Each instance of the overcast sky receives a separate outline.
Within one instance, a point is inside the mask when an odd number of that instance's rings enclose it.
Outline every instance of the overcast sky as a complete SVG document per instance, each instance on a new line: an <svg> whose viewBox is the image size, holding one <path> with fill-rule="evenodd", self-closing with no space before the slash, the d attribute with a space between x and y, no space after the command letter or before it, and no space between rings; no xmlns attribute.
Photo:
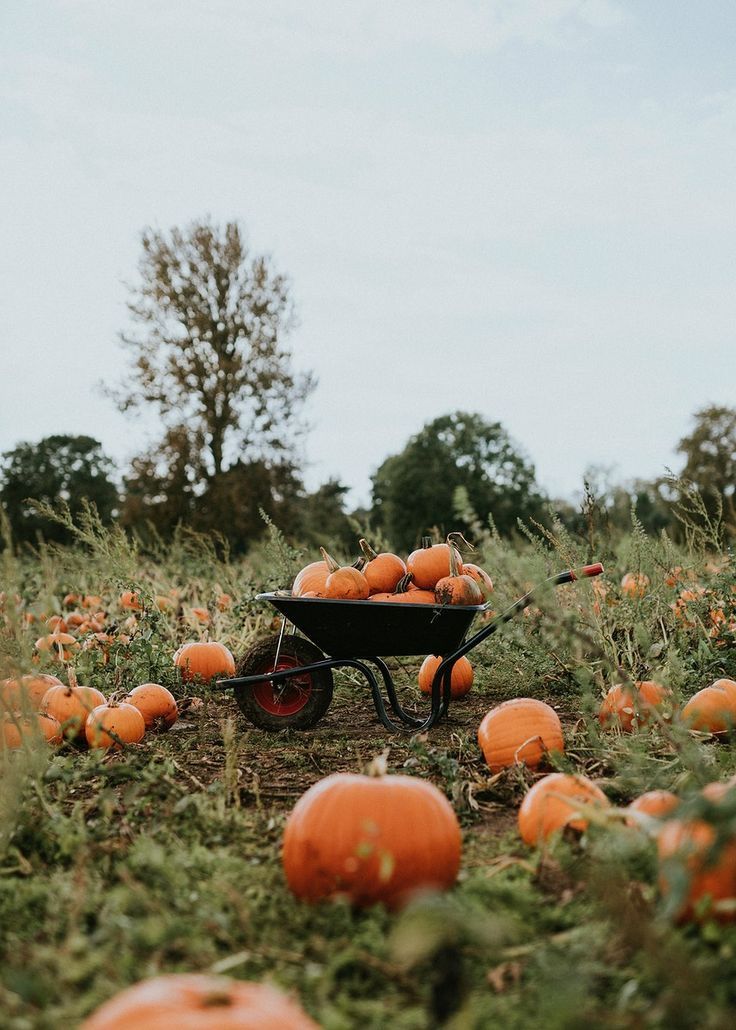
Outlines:
<svg viewBox="0 0 736 1030"><path fill-rule="evenodd" d="M292 280L301 323L290 339L297 365L318 375L305 447L311 488L333 475L351 486L353 502L368 500L370 473L428 420L459 408L502 422L535 463L539 480L553 495L573 495L588 464L614 465L618 478L651 477L680 462L673 451L697 408L712 402L736 405L736 4L731 0L479 0L0 0L0 450L53 433L90 433L122 464L149 443L156 423L124 418L98 390L99 381L117 382L125 365L115 334L127 325L124 280L134 279L142 227L170 228L201 216L242 220L255 250L267 250Z"/></svg>

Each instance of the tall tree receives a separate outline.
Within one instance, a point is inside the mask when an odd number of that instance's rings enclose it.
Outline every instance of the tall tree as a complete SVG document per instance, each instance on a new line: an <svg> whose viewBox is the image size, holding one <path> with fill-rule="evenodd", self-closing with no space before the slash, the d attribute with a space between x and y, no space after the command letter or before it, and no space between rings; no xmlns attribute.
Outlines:
<svg viewBox="0 0 736 1030"><path fill-rule="evenodd" d="M283 462L292 466L301 422L301 406L315 385L312 374L295 372L285 341L295 322L288 278L274 270L270 257L251 253L239 224L230 221L223 228L205 219L167 233L147 228L143 233L138 283L131 287L128 306L134 328L120 336L132 359L129 377L115 395L123 411L152 407L164 427L162 442L140 461L134 476L138 490L157 481L162 489L171 481L188 481L195 495L237 462L262 462L270 467Z"/></svg>
<svg viewBox="0 0 736 1030"><path fill-rule="evenodd" d="M65 501L73 515L79 514L85 500L94 504L103 521L109 521L113 516L118 500L117 489L113 481L115 465L102 451L100 442L87 436L52 435L34 444L23 442L0 458L0 500L8 515L15 540L34 542L39 537L58 542L68 542L70 536L64 527L40 517L29 502L29 498L54 505L61 501Z"/></svg>
<svg viewBox="0 0 736 1030"><path fill-rule="evenodd" d="M409 549L415 545L424 531L436 526L444 533L450 530L468 528L458 524L455 501L457 487L464 487L471 507L484 520L491 514L500 532L510 532L515 528L517 518L540 514L542 499L535 480L535 469L511 440L501 423L487 421L479 414L457 412L435 419L409 440L402 452L386 459L373 476L373 517L396 546Z"/></svg>
<svg viewBox="0 0 736 1030"><path fill-rule="evenodd" d="M694 414L695 424L693 430L679 442L677 449L685 458L685 464L680 474L699 489L706 503L713 509L720 501L732 529L736 530L736 408L714 405L699 410Z"/></svg>

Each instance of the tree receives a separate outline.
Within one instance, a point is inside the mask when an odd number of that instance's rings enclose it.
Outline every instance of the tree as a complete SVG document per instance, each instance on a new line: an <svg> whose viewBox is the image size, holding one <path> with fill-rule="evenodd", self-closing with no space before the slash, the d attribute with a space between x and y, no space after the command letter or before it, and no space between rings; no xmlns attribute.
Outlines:
<svg viewBox="0 0 736 1030"><path fill-rule="evenodd" d="M69 542L69 535L66 529L39 516L28 501L32 499L55 505L64 500L73 516L81 511L84 501L94 504L103 521L110 521L115 511L119 499L114 481L115 465L102 451L100 442L88 436L52 435L35 444L25 442L2 455L0 466L0 500L8 515L15 540L19 542L34 542L41 536L48 541Z"/></svg>
<svg viewBox="0 0 736 1030"><path fill-rule="evenodd" d="M396 546L409 550L415 546L423 533L433 527L438 527L442 533L469 527L459 524L454 498L458 487L464 487L472 508L483 521L491 514L499 532L508 533L514 530L517 519L540 514L542 501L535 479L534 467L520 452L500 423L486 422L480 414L456 412L433 420L410 439L402 452L386 459L373 476L373 517Z"/></svg>
<svg viewBox="0 0 736 1030"><path fill-rule="evenodd" d="M721 504L727 521L736 531L736 409L722 406L710 406L697 411L694 416L695 425L691 433L680 440L676 450L685 456L685 465L680 474L682 478L690 482L698 488L709 511L713 514Z"/></svg>
<svg viewBox="0 0 736 1030"><path fill-rule="evenodd" d="M150 229L143 231L138 285L131 287L128 306L134 329L120 336L132 359L130 376L116 395L122 411L152 407L165 430L160 444L136 461L131 479L136 496L126 507L129 516L136 505L165 511L167 519L187 512L217 479L238 463L293 467L302 405L316 383L311 375L296 373L284 341L295 323L288 279L273 269L270 257L251 254L238 223L229 222L223 228L205 220L164 233Z"/></svg>

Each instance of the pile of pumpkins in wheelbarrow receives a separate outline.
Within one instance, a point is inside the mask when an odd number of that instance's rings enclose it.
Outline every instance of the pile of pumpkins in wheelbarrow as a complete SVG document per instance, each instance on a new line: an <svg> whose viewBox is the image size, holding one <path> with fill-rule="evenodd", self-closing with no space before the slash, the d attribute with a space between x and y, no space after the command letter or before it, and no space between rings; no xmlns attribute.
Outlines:
<svg viewBox="0 0 736 1030"><path fill-rule="evenodd" d="M430 537L423 537L421 547L411 552L405 560L391 552L377 553L364 538L358 542L363 555L350 565L342 566L321 547L322 559L308 564L296 575L291 592L294 597L321 597L339 600L366 600L378 603L384 602L413 604L480 605L487 601L494 588L491 576L477 564L463 561L458 545L467 544L460 533L450 533L445 543L433 543ZM453 700L468 694L473 682L473 669L468 657L462 657L454 665L451 678L451 692ZM426 694L431 693L433 679L441 658L430 654L422 664L418 679L420 690Z"/></svg>

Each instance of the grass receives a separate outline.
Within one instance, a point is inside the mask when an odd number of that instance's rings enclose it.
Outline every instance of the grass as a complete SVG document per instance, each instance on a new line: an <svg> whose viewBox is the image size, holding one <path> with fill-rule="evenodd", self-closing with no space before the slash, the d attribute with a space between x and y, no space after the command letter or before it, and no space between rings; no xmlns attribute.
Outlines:
<svg viewBox="0 0 736 1030"><path fill-rule="evenodd" d="M530 1027L730 1027L736 996L736 929L711 922L678 926L658 891L656 853L648 837L613 820L593 824L583 838L563 837L539 853L523 846L516 831L516 810L535 774L518 767L492 777L479 754L474 733L491 705L519 694L542 698L559 709L567 748L558 768L583 772L598 780L614 805L622 806L643 790L662 786L690 799L702 784L736 772L735 749L663 724L631 735L601 731L595 715L602 690L620 678L660 678L683 700L717 676L736 675L734 635L713 636L709 614L718 600L732 604L733 568L696 545L679 554L668 540L650 541L636 530L624 541L578 541L557 528L547 537L535 535L521 553L490 534L480 535L481 559L494 575L499 609L546 573L596 557L605 559L607 595L601 599L587 583L566 587L471 655L477 679L469 698L452 706L449 719L423 736L390 736L376 720L365 686L341 675L331 710L320 725L308 733L267 734L247 725L229 696L179 683L170 659L178 643L206 632L186 614L195 605L210 609L213 635L238 652L270 629L270 618L248 601L278 565L284 578L301 558L274 534L271 547L246 563L232 563L212 544L187 535L153 555L142 554L121 535L108 535L91 519L81 526L78 546L67 551L48 549L20 562L3 553L6 592L1 673L29 671L39 623L27 624L23 615L57 612L68 590L102 594L113 629L129 617L115 606L120 590L134 587L147 604L125 642L80 652L74 662L80 679L108 692L151 679L167 684L178 697L201 696L170 732L113 754L33 747L3 755L0 835L0 1009L7 1029L75 1027L96 1006L130 983L163 972L191 970L273 982L296 996L323 1028ZM290 808L307 787L335 770L358 771L387 748L389 771L428 778L450 797L464 832L463 865L456 889L442 897L425 897L395 916L380 908L355 912L342 902L306 907L287 891L279 861L280 839ZM677 592L663 581L674 564L690 568L710 592L688 605L686 621L672 611ZM641 599L622 596L617 585L624 571L644 571L652 587ZM419 664L415 657L395 664L404 677L403 698L425 706L412 682ZM179 590L179 611L161 614L152 598L173 588ZM220 612L216 599L223 590L236 599L232 608ZM727 832L736 832L736 813L728 811Z"/></svg>

